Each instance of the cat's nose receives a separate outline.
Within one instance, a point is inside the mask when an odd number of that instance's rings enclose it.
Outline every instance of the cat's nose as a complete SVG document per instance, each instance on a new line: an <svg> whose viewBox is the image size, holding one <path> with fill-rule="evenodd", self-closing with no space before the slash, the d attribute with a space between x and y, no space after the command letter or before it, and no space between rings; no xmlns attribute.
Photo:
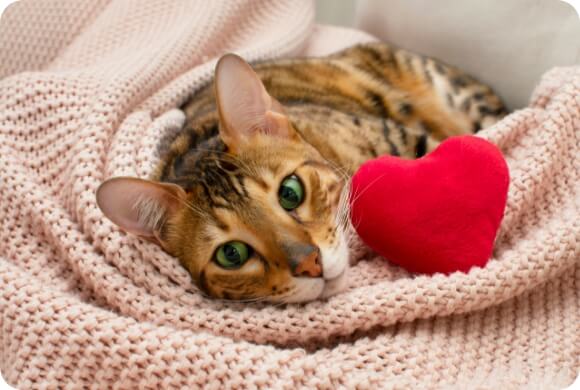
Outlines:
<svg viewBox="0 0 580 390"><path fill-rule="evenodd" d="M298 277L322 277L322 267L320 263L320 254L318 248L316 248L302 258L298 264L294 269L293 274Z"/></svg>

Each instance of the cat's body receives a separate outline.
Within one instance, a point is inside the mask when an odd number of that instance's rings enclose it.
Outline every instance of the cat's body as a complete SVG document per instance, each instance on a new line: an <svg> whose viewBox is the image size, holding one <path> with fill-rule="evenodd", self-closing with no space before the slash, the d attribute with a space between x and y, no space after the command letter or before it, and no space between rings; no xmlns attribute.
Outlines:
<svg viewBox="0 0 580 390"><path fill-rule="evenodd" d="M216 81L199 92L183 106L188 121L182 132L172 141L152 179L166 185L113 179L119 190L134 191L135 214L116 219L114 207L100 205L110 218L128 231L153 239L178 258L189 271L197 285L208 295L229 299L288 301L305 301L334 294L344 287L348 262L345 232L347 178L364 162L383 154L392 154L407 158L421 157L448 136L470 133L493 124L506 113L501 101L490 89L458 70L431 59L377 43L353 47L329 57L274 61L257 64L253 67L264 87L250 68L235 56L223 57L216 71ZM114 186L109 186L110 198L114 197Z"/></svg>
<svg viewBox="0 0 580 390"><path fill-rule="evenodd" d="M494 123L506 113L501 101L490 89L459 70L432 59L379 43L356 46L328 57L282 60L260 63L253 66L269 93L284 106L292 122L303 137L329 160L352 173L365 161L383 154L391 154L409 158L419 157L434 146L448 136L473 133ZM175 157L196 153L195 148L206 145L223 151L223 145L218 136L218 117L213 84L209 84L182 107L187 117L187 124L180 138L173 144L172 151L159 168L165 171L156 173L156 179L172 180L180 177L170 171Z"/></svg>

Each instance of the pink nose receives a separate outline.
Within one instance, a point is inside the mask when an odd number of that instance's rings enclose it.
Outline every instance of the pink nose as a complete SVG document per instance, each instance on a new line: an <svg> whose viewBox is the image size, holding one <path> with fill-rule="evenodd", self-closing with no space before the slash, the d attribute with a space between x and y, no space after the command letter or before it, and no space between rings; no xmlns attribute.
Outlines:
<svg viewBox="0 0 580 390"><path fill-rule="evenodd" d="M296 267L293 272L294 276L303 277L320 277L322 274L322 269L321 265L319 261L319 250L314 250L309 254L303 257L300 262Z"/></svg>

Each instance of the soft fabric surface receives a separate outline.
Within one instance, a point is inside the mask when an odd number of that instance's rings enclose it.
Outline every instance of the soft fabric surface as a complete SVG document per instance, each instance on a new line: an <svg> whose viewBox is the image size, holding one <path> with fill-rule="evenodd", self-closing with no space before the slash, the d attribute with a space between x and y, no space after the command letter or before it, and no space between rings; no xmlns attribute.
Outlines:
<svg viewBox="0 0 580 390"><path fill-rule="evenodd" d="M467 135L448 138L429 154L416 160L409 160L394 156L382 156L364 163L352 177L351 196L351 217L352 223L361 241L385 258L411 272L431 274L440 273L449 274L456 271L468 272L474 266L483 267L491 257L496 236L504 213L509 185L509 173L505 160L497 146L477 136Z"/></svg>
<svg viewBox="0 0 580 390"><path fill-rule="evenodd" d="M175 108L210 76L217 55L232 49L249 59L327 51L370 37L352 32L313 30L313 4L297 0L216 2L53 0L18 2L7 10L0 27L0 161L0 368L6 380L20 388L56 387L64 383L101 389L110 386L120 388L196 387L210 382L214 388L231 388L243 385L268 388L297 387L421 388L454 385L475 388L515 388L529 383L543 389L570 384L579 370L580 333L578 188L579 184L580 68L556 69L545 76L527 109L515 113L481 135L499 146L507 159L512 177L508 203L494 255L486 267L447 276L413 276L369 254L353 268L350 290L327 301L278 307L224 303L205 299L195 291L184 268L154 245L124 234L104 218L95 204L95 191L102 180L112 175L147 175L155 163L156 144L183 123L183 114Z"/></svg>

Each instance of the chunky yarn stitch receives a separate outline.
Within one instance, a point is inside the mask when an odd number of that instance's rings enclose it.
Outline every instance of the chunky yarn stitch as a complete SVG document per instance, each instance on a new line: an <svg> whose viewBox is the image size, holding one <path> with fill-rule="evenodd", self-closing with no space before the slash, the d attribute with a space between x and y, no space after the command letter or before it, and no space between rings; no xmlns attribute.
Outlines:
<svg viewBox="0 0 580 390"><path fill-rule="evenodd" d="M227 303L205 299L195 290L185 269L154 245L124 234L103 217L95 202L95 189L110 175L147 175L155 164L157 143L183 123L183 114L176 108L211 76L217 55L234 50L250 60L283 56L325 53L370 37L356 32L313 26L313 4L306 0L175 1L171 0L132 0L111 2L103 0L31 0L14 3L2 17L0 27L0 369L6 380L18 388L197 388L397 388L560 388L572 382L580 368L579 188L580 184L580 68L554 69L543 77L527 109L516 112L480 135L500 146L509 164L512 179L506 213L492 260L485 268L444 276L413 276L366 253L352 268L349 291L327 300L301 305L276 306Z"/></svg>

